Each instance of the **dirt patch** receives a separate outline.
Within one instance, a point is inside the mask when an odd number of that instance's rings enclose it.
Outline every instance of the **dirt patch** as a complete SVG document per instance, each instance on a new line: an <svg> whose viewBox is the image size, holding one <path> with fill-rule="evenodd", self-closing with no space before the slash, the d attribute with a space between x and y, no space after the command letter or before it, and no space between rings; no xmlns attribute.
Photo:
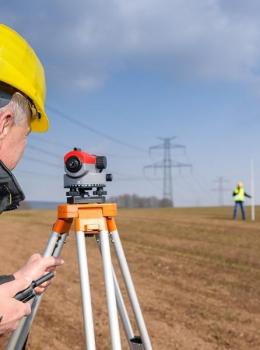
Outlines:
<svg viewBox="0 0 260 350"><path fill-rule="evenodd" d="M259 260L260 242L259 222L252 223L229 220L231 208L212 209L156 209L120 210L117 220L123 244L149 333L155 349L204 350L229 349L237 350L260 349L260 264ZM81 301L77 260L73 233L71 233L62 253L65 263L44 297L31 331L28 349L47 349L67 350L84 348L84 339L81 310ZM29 210L3 214L1 218L0 254L2 262L0 269L2 273L14 272L32 253L42 251L49 236L51 226L55 219L55 211L37 211ZM88 245L88 255L96 334L97 349L111 349L110 342L105 296L100 257L94 240L89 240ZM124 339L122 348L127 349L127 344Z"/></svg>

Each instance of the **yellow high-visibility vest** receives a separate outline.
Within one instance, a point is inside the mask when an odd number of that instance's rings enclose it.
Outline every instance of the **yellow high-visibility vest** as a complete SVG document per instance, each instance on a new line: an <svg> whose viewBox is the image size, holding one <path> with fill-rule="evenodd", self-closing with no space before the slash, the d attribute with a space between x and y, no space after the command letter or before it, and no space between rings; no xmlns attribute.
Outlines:
<svg viewBox="0 0 260 350"><path fill-rule="evenodd" d="M237 187L234 191L235 195L234 196L234 201L244 201L245 199L245 192L244 188L240 187L239 188Z"/></svg>

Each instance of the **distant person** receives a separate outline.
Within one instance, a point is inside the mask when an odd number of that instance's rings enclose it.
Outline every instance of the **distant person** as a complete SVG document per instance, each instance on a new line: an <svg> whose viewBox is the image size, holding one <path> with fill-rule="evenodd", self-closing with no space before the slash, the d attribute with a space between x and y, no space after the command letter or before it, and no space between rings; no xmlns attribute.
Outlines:
<svg viewBox="0 0 260 350"><path fill-rule="evenodd" d="M240 207L242 218L244 221L246 218L244 206L245 197L250 198L251 198L251 196L245 192L243 183L241 182L239 182L233 192L234 206L233 217L234 221L237 217L237 208Z"/></svg>
<svg viewBox="0 0 260 350"><path fill-rule="evenodd" d="M7 26L0 24L0 212L16 209L20 201L25 198L23 193L12 172L22 157L26 145L27 137L31 131L43 132L48 130L48 120L44 110L45 94L45 78L43 66L29 44L17 33ZM63 263L63 259L52 257L43 257L39 254L33 254L22 268L10 275L0 276L0 335L12 331L17 328L19 320L31 312L30 304L21 302L14 299L15 294L29 286L32 281L37 279L49 271L53 271ZM45 282L35 290L41 294L51 282ZM5 262L1 259L2 267ZM11 255L16 251L10 251Z"/></svg>

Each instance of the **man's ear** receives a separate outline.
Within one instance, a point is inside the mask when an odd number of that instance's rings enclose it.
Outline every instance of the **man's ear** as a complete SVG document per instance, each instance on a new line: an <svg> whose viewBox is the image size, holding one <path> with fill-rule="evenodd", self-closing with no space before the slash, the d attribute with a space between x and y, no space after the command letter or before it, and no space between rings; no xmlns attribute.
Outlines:
<svg viewBox="0 0 260 350"><path fill-rule="evenodd" d="M0 116L0 141L4 139L9 132L13 124L13 116L10 110L6 109Z"/></svg>

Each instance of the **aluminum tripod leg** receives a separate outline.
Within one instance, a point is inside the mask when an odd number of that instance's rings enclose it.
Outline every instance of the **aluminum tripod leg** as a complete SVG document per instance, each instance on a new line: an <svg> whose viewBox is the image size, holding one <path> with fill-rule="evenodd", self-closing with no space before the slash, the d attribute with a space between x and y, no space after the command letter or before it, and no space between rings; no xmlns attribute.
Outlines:
<svg viewBox="0 0 260 350"><path fill-rule="evenodd" d="M134 333L131 324L124 301L122 295L117 279L114 269L113 270L113 278L117 305L118 311L124 328L125 334L128 340L133 338L134 337ZM96 240L99 247L100 252L101 254L100 241L96 236Z"/></svg>
<svg viewBox="0 0 260 350"><path fill-rule="evenodd" d="M95 343L95 339L93 319L93 315L91 302L91 298L89 278L87 259L87 255L85 239L85 235L83 231L76 231L76 237L77 249L79 270L80 274L80 279L82 300L82 304L84 321L84 327L87 349L88 350L95 350L96 348Z"/></svg>
<svg viewBox="0 0 260 350"><path fill-rule="evenodd" d="M115 292L113 277L112 261L111 258L109 240L109 232L104 230L100 232L100 245L103 265L106 293L107 300L109 321L111 338L112 346L112 350L121 350L121 343L118 320L116 303Z"/></svg>
<svg viewBox="0 0 260 350"><path fill-rule="evenodd" d="M123 298L121 292L116 276L114 270L113 271L113 277L115 290L116 296L116 300L118 309L124 328L126 336L128 340L128 341L133 338L134 338L134 334L128 315Z"/></svg>
<svg viewBox="0 0 260 350"><path fill-rule="evenodd" d="M33 300L31 304L31 308L32 312L27 318L22 319L17 329L13 333L9 340L7 345L6 350L21 350L25 343L31 326L38 309L42 296L36 296ZM53 231L51 234L44 253L44 256L59 256L66 238L66 234L61 235Z"/></svg>
<svg viewBox="0 0 260 350"><path fill-rule="evenodd" d="M111 232L112 239L119 264L125 283L129 297L135 316L138 328L139 328L143 346L145 350L152 350L152 346L150 340L145 324L134 286L128 266L119 235L118 231Z"/></svg>

